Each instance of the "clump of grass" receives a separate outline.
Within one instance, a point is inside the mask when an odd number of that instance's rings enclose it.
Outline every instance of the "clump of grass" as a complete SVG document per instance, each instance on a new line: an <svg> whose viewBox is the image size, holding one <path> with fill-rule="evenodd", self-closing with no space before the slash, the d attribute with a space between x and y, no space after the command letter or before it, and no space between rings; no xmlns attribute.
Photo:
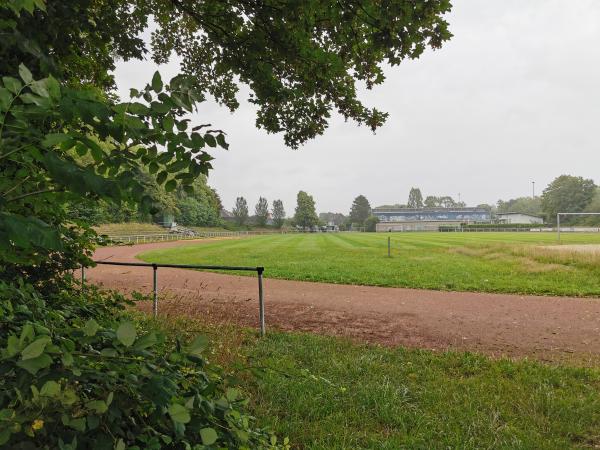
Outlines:
<svg viewBox="0 0 600 450"><path fill-rule="evenodd" d="M588 251L578 250L568 246L564 247L558 246L520 246L513 249L513 254L525 257L546 264L580 267L596 268L600 266L600 249L593 248Z"/></svg>
<svg viewBox="0 0 600 450"><path fill-rule="evenodd" d="M551 365L527 361L496 360L471 353L413 350L356 344L343 339L299 333L270 332L266 338L258 338L255 331L194 319L170 317L154 322L173 334L205 334L212 340L210 358L222 364L229 372L238 374L242 389L251 399L250 406L260 425L270 427L278 435L289 436L294 448L315 449L480 448L567 448L594 447L600 445L600 369Z"/></svg>

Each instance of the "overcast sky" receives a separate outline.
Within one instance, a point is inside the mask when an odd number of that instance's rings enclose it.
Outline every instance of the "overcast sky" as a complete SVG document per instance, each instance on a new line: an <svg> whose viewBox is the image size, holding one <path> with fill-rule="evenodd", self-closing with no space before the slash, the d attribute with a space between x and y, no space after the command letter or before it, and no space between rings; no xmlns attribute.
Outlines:
<svg viewBox="0 0 600 450"><path fill-rule="evenodd" d="M600 180L600 0L453 0L454 8L448 16L453 37L441 50L427 52L419 60L409 61L387 71L387 82L371 91L364 91L362 96L367 106L374 106L390 113L389 122L374 135L368 129L334 116L326 133L295 151L285 147L282 135L269 135L255 128L255 109L245 102L247 90L240 93L241 107L233 114L211 103L204 103L195 119L199 123L209 122L228 133L229 151L217 150L209 183L217 189L227 210L231 208L237 196L244 195L252 209L260 195L270 200L282 198L287 214L292 216L297 192L304 189L315 197L318 212L331 211L347 213L354 197L359 194L366 195L372 206L406 202L411 186L419 187L424 195L449 195L472 206L531 194L533 180L538 194L556 175L569 174ZM156 68L152 62L119 63L116 73L118 87L124 95L130 87L142 87ZM177 73L178 66L175 62L159 68L164 80Z"/></svg>

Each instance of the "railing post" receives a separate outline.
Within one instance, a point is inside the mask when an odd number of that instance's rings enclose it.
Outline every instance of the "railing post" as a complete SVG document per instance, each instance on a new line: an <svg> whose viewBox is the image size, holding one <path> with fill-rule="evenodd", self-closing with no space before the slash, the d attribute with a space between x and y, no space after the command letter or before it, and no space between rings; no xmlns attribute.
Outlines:
<svg viewBox="0 0 600 450"><path fill-rule="evenodd" d="M157 318L158 314L158 301L157 280L157 266L154 262L152 265L153 271L153 312L154 318Z"/></svg>
<svg viewBox="0 0 600 450"><path fill-rule="evenodd" d="M263 293L263 277L264 267L257 267L258 276L259 298L259 311L260 333L261 336L265 336L266 331L265 322L264 300Z"/></svg>

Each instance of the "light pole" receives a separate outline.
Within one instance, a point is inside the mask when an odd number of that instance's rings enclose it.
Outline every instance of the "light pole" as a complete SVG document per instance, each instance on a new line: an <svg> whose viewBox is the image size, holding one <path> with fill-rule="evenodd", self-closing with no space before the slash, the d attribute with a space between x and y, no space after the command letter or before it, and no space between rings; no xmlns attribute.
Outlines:
<svg viewBox="0 0 600 450"><path fill-rule="evenodd" d="M535 181L532 181L532 198L535 199Z"/></svg>

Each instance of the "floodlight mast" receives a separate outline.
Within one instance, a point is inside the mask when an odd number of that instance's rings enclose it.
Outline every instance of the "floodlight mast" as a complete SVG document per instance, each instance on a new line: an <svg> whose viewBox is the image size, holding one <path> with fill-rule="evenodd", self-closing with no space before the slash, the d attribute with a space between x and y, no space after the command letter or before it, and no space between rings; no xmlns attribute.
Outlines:
<svg viewBox="0 0 600 450"><path fill-rule="evenodd" d="M557 213L557 239L560 244L560 216L562 215L566 216L573 215L591 215L593 216L600 215L600 212L588 212L582 213L568 212L565 212L561 213Z"/></svg>

